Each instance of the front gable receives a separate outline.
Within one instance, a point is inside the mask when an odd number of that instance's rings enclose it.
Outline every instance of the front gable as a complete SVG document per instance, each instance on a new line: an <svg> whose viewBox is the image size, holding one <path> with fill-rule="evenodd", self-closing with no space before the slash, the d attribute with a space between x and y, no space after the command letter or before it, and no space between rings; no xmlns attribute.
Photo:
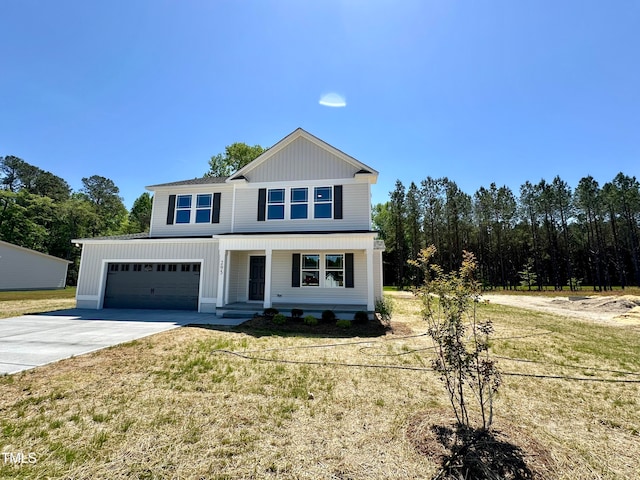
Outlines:
<svg viewBox="0 0 640 480"><path fill-rule="evenodd" d="M378 172L303 130L299 128L229 178L228 183L240 179L254 183L309 181L329 179L341 179L368 178L370 182L375 183Z"/></svg>

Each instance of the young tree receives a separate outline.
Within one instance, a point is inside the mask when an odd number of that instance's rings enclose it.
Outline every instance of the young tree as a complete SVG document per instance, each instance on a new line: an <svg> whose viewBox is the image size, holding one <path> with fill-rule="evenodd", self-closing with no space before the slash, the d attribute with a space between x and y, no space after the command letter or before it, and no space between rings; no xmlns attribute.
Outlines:
<svg viewBox="0 0 640 480"><path fill-rule="evenodd" d="M250 146L241 142L237 142L227 146L226 145L224 154L220 153L211 157L209 164L209 171L204 175L208 177L226 177L248 164L267 150L259 145Z"/></svg>
<svg viewBox="0 0 640 480"><path fill-rule="evenodd" d="M420 258L414 264L424 270L425 282L416 292L421 299L424 307L423 316L428 325L428 333L435 345L435 358L432 363L434 370L439 373L448 393L449 400L459 425L471 429L474 423L469 414L469 398L475 398L480 412L482 430L489 430L493 421L493 399L501 382L500 374L493 359L489 356L489 341L493 328L491 321L482 322L477 319L476 308L479 299L480 285L476 278L477 263L474 254L464 251L462 263L458 270L446 274L439 265L432 263L435 252L435 246L430 246L421 251Z"/></svg>
<svg viewBox="0 0 640 480"><path fill-rule="evenodd" d="M151 218L153 199L150 193L145 192L135 200L129 213L128 221L129 225L129 233L145 232L149 231Z"/></svg>

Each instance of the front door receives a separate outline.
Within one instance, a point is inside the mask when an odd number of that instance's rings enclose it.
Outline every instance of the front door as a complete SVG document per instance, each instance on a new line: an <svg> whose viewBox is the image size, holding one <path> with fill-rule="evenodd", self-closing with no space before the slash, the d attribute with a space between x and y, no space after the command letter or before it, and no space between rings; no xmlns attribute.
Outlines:
<svg viewBox="0 0 640 480"><path fill-rule="evenodd" d="M264 300L265 274L265 256L250 256L249 285L249 300L261 301Z"/></svg>

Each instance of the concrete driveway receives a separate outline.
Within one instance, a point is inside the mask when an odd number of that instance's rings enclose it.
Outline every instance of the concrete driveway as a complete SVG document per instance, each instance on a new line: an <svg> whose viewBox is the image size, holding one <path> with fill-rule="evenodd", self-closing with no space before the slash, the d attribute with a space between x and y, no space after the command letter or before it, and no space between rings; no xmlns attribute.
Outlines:
<svg viewBox="0 0 640 480"><path fill-rule="evenodd" d="M84 354L104 348L190 324L197 324L231 326L242 323L244 319L221 319L212 314L182 311L115 309L96 310L70 309L41 314L0 319L0 374L11 374L67 358Z"/></svg>

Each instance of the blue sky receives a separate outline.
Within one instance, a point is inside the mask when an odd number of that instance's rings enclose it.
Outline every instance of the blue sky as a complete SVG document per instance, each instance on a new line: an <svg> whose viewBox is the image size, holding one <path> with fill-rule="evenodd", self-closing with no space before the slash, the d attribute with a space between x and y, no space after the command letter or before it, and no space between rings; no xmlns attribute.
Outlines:
<svg viewBox="0 0 640 480"><path fill-rule="evenodd" d="M470 2L448 0L238 1L165 1L161 0L61 1L4 0L0 1L0 155L14 155L66 179L75 190L81 188L81 178L97 174L113 179L129 207L148 185L202 176L207 171L209 158L235 141L271 146L299 126L381 172L373 193L373 203L385 201L397 178L408 184L428 177L447 176L469 195L492 182L509 185L517 195L521 183L560 176L574 188L582 176L593 175L602 185L620 172L640 177L640 1L475 0ZM319 105L320 96L331 91L344 96L347 107L335 108Z"/></svg>

